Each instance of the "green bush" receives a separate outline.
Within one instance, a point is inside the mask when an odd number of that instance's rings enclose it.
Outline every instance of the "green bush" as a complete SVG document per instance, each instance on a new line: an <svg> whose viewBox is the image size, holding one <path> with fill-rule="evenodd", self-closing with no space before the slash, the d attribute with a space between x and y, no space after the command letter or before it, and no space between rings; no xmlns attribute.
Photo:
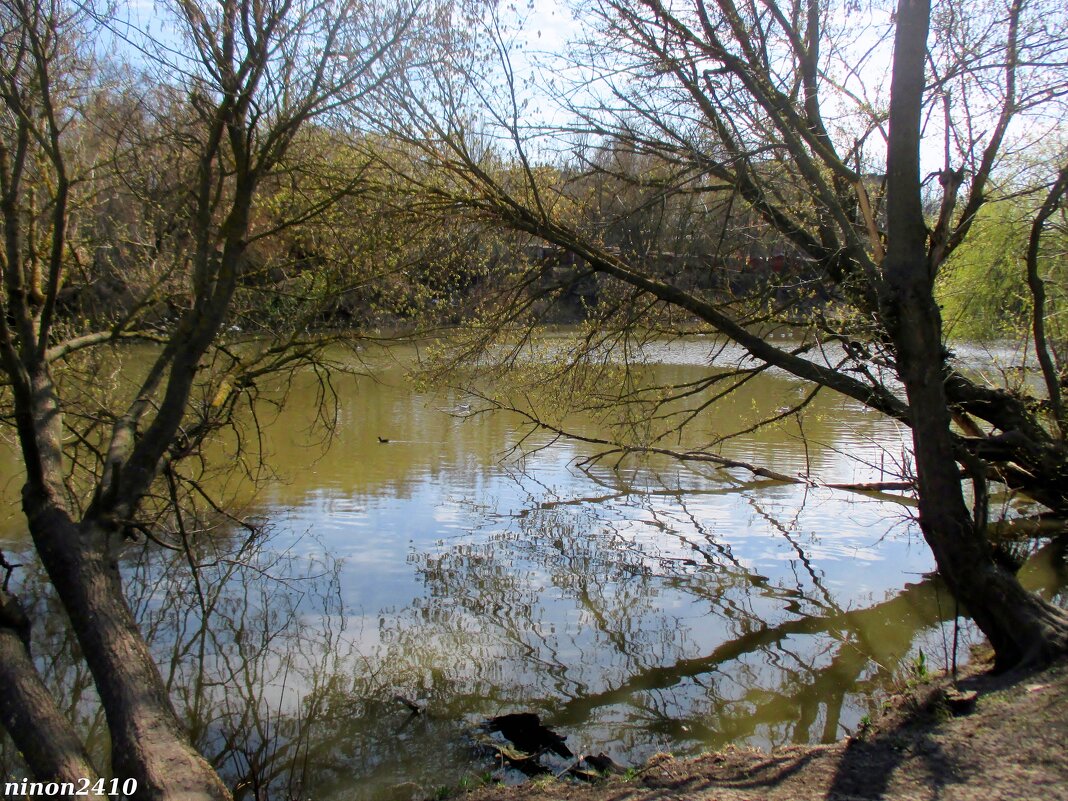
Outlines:
<svg viewBox="0 0 1068 801"><path fill-rule="evenodd" d="M1032 302L1026 274L1026 254L1033 209L1025 199L1013 199L986 204L981 210L967 238L953 253L939 277L936 289L948 335L953 339L977 341L1018 337L1030 331ZM1057 323L1056 309L1064 303L1066 273L1064 262L1066 239L1064 229L1053 226L1043 237L1039 266L1048 294L1047 323L1054 337L1064 333Z"/></svg>

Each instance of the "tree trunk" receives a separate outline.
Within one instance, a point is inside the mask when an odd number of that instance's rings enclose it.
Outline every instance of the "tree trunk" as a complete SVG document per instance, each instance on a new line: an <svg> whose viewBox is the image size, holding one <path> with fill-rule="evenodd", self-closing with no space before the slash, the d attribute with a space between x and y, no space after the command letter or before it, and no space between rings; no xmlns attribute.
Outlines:
<svg viewBox="0 0 1068 801"><path fill-rule="evenodd" d="M907 392L917 471L920 527L948 584L992 643L1000 669L1044 661L1068 649L1068 614L1023 589L1014 576L997 565L984 535L973 519L965 503L954 452L950 415L944 384L945 371L940 313L933 295L933 277L929 275L926 254L927 231L922 211L919 155L921 115L930 0L900 0L898 11L891 93L887 189L888 248L884 264L883 315L896 348L899 375Z"/></svg>
<svg viewBox="0 0 1068 801"><path fill-rule="evenodd" d="M159 672L122 592L116 559L108 554L108 538L122 536L96 525L75 523L57 502L45 492L26 489L23 495L23 504L37 550L67 612L102 701L111 738L112 772L117 779L137 779L137 798L158 801L229 801L230 793L204 758L192 747L174 711Z"/></svg>
<svg viewBox="0 0 1068 801"><path fill-rule="evenodd" d="M29 647L29 633L30 623L17 599L6 591L0 590L0 710L0 720L11 736L16 746L38 781L80 784L83 780L96 781L97 774L79 738L62 712L57 706L52 693L44 684L30 656Z"/></svg>

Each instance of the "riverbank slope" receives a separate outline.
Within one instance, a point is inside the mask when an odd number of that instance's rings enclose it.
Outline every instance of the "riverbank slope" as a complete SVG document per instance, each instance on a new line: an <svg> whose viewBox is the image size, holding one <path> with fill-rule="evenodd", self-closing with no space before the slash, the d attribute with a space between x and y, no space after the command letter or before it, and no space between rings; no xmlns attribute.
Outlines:
<svg viewBox="0 0 1068 801"><path fill-rule="evenodd" d="M589 788L553 781L514 787L486 788L464 797L466 801L660 801L672 799L691 801L938 801L1068 800L1068 660L1047 669L1025 675L995 676L979 671L960 681L960 690L975 690L978 696L974 711L954 717L945 701L948 679L935 680L888 699L885 715L862 733L830 745L788 747L768 753L732 748L685 761L660 756L631 778L617 778Z"/></svg>

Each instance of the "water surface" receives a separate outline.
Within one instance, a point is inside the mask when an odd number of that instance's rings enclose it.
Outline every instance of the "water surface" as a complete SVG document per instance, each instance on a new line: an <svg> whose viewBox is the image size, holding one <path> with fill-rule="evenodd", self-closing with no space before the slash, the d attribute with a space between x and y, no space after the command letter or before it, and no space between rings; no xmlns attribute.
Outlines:
<svg viewBox="0 0 1068 801"><path fill-rule="evenodd" d="M888 497L829 489L819 484L893 479L908 464L907 431L847 400L822 394L802 414L722 445L721 453L786 474L812 477L816 486L758 479L744 470L680 464L664 458L607 460L579 469L597 447L530 433L521 418L508 412L470 416L479 403L452 389L416 390L405 376L415 354L399 348L371 364L366 377L337 379L341 416L328 448L314 426L314 381L295 388L286 410L266 426L266 450L276 474L250 501L246 481L220 477L219 495L239 498L270 534L250 571L213 563L202 570L202 585L221 598L207 623L180 560L165 571L157 558L128 569L132 595L200 744L231 778L246 777L238 795L251 795L260 781L279 797L408 798L496 770L492 755L477 746L477 725L489 715L533 710L563 735L575 753L605 753L633 765L662 750L685 755L710 747L832 741L854 730L878 705L877 692L914 663L920 650L933 668L950 658L954 610L906 504ZM757 378L670 443L690 447L769 415L804 396L800 384L770 372ZM709 342L698 339L650 350L651 374L664 383L684 383L706 372ZM611 436L603 423L587 416L573 423L588 436ZM396 694L418 703L426 713L412 717ZM9 515L7 540L19 541L17 514ZM231 444L219 442L216 457L229 459Z"/></svg>

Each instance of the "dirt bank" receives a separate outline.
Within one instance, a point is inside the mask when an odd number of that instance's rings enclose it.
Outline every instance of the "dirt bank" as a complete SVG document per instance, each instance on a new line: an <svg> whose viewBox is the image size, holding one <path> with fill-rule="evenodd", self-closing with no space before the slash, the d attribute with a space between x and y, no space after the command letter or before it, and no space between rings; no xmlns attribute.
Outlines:
<svg viewBox="0 0 1068 801"><path fill-rule="evenodd" d="M1033 799L1044 801L1068 800L1068 663L1062 662L1044 671L1023 675L997 677L978 672L960 682L961 690L975 690L979 695L973 712L953 717L945 701L946 680L935 681L890 699L885 715L862 734L831 745L782 748L769 754L735 748L689 760L658 757L635 777L613 779L588 788L555 781L512 787L485 788L462 797L467 801L649 801L667 799L694 801L875 801L991 801Z"/></svg>

